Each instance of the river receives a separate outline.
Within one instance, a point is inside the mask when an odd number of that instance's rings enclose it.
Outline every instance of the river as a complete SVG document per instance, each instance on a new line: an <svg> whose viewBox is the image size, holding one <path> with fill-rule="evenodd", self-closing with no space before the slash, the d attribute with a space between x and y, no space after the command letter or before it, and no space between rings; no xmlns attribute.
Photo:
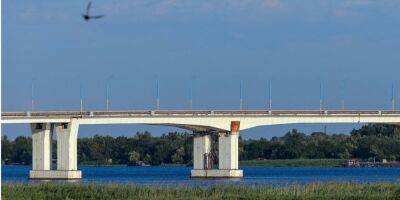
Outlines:
<svg viewBox="0 0 400 200"><path fill-rule="evenodd" d="M295 184L306 184L316 182L352 182L365 183L388 182L400 182L400 168L329 168L307 167L241 167L244 171L244 177L240 179L190 179L190 167L168 166L135 167L119 166L80 166L79 169L82 170L82 180L73 182L83 183L120 184L131 184L151 186L188 186L190 187L195 186L232 185L243 185L258 186L262 185L279 186L287 186ZM28 176L31 166L2 166L2 170L1 175L3 183L7 182L18 183L36 183L39 181L29 181Z"/></svg>

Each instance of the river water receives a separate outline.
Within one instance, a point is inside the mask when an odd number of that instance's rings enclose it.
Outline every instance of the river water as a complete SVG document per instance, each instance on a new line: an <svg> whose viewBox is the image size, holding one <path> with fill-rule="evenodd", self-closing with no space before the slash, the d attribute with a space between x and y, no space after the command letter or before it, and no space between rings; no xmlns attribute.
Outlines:
<svg viewBox="0 0 400 200"><path fill-rule="evenodd" d="M117 166L80 166L79 169L82 170L82 180L74 182L83 183L120 184L131 184L151 186L181 186L188 187L195 186L232 185L243 185L258 186L262 185L279 186L287 186L295 184L306 184L316 182L353 182L364 183L389 182L400 182L400 168L329 168L307 167L241 167L244 171L244 177L240 179L190 179L190 167L170 166L137 167ZM1 174L2 182L25 183L35 183L39 181L29 181L28 176L31 166L2 166L2 170Z"/></svg>

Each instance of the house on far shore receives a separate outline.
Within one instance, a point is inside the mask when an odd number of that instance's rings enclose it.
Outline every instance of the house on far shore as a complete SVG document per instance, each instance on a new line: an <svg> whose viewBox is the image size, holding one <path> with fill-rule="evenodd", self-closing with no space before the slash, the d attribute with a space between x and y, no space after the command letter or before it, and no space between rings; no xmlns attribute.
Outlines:
<svg viewBox="0 0 400 200"><path fill-rule="evenodd" d="M360 161L357 159L349 159L347 162L347 167L360 167Z"/></svg>

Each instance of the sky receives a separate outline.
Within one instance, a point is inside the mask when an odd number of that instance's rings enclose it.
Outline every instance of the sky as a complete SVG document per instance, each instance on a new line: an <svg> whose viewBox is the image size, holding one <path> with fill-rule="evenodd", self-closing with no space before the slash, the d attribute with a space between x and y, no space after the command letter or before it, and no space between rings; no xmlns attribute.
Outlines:
<svg viewBox="0 0 400 200"><path fill-rule="evenodd" d="M244 109L265 109L268 101L268 82L271 82L273 109L319 109L320 85L323 85L322 96L326 109L338 109L343 100L347 109L390 109L393 84L399 109L400 75L400 1L394 0L318 0L206 0L202 1L188 0L93 0L91 11L92 15L105 14L104 18L87 22L82 19L88 1L80 0L56 1L46 0L2 1L2 58L1 89L2 111L30 111L32 96L36 101L35 110L79 110L80 96L84 97L84 110L105 110L106 84L110 84L110 106L112 110L146 110L155 108L156 79L159 83L161 109L187 109L192 89L193 109L238 109L240 100L240 82L243 82ZM148 130L156 135L177 129L167 127L133 125L82 126L78 136L84 137L100 134L131 136L138 131ZM243 138L252 138L280 136L294 127L306 133L323 130L324 124L307 125L295 124L277 126L259 127L243 131ZM2 133L12 138L21 135L30 135L29 125L2 125ZM327 126L328 133L347 133L361 124L336 124Z"/></svg>

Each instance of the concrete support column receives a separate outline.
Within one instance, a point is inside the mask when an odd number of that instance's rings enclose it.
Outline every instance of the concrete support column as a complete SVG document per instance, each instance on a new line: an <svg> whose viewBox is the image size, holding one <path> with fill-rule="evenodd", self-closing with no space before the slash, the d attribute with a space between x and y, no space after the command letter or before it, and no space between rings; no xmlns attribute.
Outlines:
<svg viewBox="0 0 400 200"><path fill-rule="evenodd" d="M219 165L218 169L214 169L204 168L205 160L201 155L207 153L207 147L211 150L210 145L212 143L206 144L205 140L210 140L210 137L206 139L202 137L194 137L194 153L193 158L194 168L191 172L191 177L202 178L239 178L243 176L243 171L239 169L238 163L239 159L238 151L239 143L239 139L240 121L231 121L231 131L229 132L219 133L218 136Z"/></svg>
<svg viewBox="0 0 400 200"><path fill-rule="evenodd" d="M52 130L52 126L51 123L34 123L36 124L31 124L32 136L32 169L30 173L30 174L34 173L36 173L32 171L38 171L51 170L51 160L52 162L51 153Z"/></svg>
<svg viewBox="0 0 400 200"><path fill-rule="evenodd" d="M57 170L77 170L77 136L79 125L76 123L74 123L70 122L72 123L62 123L56 124L57 144Z"/></svg>
<svg viewBox="0 0 400 200"><path fill-rule="evenodd" d="M34 171L30 175L31 178L36 179L81 179L81 171L77 171L77 136L79 124L76 121L76 119L72 119L70 123L57 123L55 126L55 130L57 134L57 170Z"/></svg>
<svg viewBox="0 0 400 200"><path fill-rule="evenodd" d="M209 135L205 135L201 136L195 136L193 139L193 169L198 170L202 170L207 168L208 164L206 161L205 156L209 155L211 151L211 136Z"/></svg>
<svg viewBox="0 0 400 200"><path fill-rule="evenodd" d="M238 149L239 135L238 133L234 133L230 132L232 133L220 133L219 136L219 146L219 169L222 170L233 170L231 169L237 170L238 168L238 158L239 160Z"/></svg>
<svg viewBox="0 0 400 200"><path fill-rule="evenodd" d="M195 135L193 139L193 170L191 170L191 177L203 177L206 172L212 165L212 160L210 159L211 149L211 136L209 135Z"/></svg>
<svg viewBox="0 0 400 200"><path fill-rule="evenodd" d="M219 150L219 172L221 176L226 177L234 178L243 176L243 171L239 169L239 141L240 121L231 121L231 129L230 133L220 133L218 141L219 145L218 144Z"/></svg>

